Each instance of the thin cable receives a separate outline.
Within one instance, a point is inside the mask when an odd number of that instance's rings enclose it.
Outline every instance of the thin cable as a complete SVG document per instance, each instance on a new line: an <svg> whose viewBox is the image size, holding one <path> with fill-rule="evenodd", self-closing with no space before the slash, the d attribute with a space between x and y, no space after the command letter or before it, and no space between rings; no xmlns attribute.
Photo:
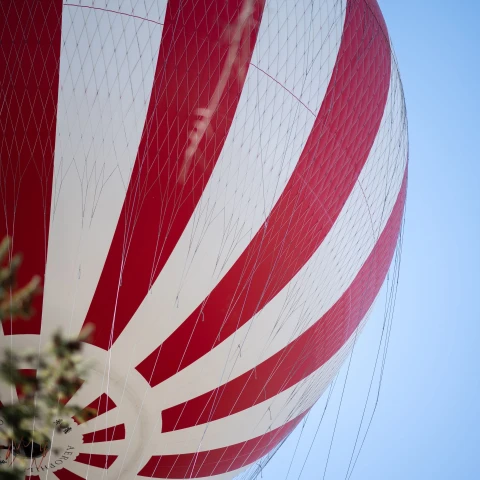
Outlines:
<svg viewBox="0 0 480 480"><path fill-rule="evenodd" d="M301 477L309 457L323 421L323 419L330 401L333 392L338 378L338 373L334 380L330 386L329 391L327 397L326 403L316 429L315 434L312 440L308 451L304 461L301 469L297 478L297 480L300 480Z"/></svg>

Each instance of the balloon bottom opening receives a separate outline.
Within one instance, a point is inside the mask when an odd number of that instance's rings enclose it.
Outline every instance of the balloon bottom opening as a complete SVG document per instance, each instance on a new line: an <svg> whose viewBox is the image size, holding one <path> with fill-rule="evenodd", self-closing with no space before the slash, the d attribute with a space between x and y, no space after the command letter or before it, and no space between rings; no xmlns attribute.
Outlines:
<svg viewBox="0 0 480 480"><path fill-rule="evenodd" d="M35 442L31 442L26 446L22 445L19 449L15 448L14 451L15 456L27 458L38 458L44 456L45 452L49 450L49 445L41 445Z"/></svg>

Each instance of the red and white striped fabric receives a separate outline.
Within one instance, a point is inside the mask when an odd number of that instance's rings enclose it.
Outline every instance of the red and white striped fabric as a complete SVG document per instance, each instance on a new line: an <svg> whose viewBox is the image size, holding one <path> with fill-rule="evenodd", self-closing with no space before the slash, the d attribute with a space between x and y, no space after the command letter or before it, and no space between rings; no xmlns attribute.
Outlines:
<svg viewBox="0 0 480 480"><path fill-rule="evenodd" d="M96 368L70 401L99 409L97 417L54 440L60 452L41 465L33 462L26 475L33 479L56 477L61 480L111 478L231 478L274 448L300 422L338 371L363 325L388 271L402 222L406 194L408 142L403 93L387 30L376 0L230 0L203 2L196 0L3 0L0 4L0 76L2 84L0 158L0 234L13 236L13 250L24 254L20 283L39 273L44 279L44 292L32 321L3 324L1 346L40 348L60 325L69 335L79 332L84 324L94 323L96 332L86 351ZM11 399L17 394L2 386L0 398Z"/></svg>

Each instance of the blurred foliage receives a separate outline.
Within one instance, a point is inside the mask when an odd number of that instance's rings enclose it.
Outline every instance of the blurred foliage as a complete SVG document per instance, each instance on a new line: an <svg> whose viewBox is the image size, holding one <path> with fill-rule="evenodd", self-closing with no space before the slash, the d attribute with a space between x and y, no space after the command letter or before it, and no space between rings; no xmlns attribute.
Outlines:
<svg viewBox="0 0 480 480"><path fill-rule="evenodd" d="M0 405L0 450L7 450L1 457L4 460L0 474L1 479L21 480L25 475L25 468L29 466L34 446L41 451L44 457L50 450L51 439L55 431L62 432L69 428L69 422L62 419L75 417L77 424L87 420L96 414L95 410L84 409L75 405L71 405L67 402L81 386L88 373L89 368L82 359L81 352L83 344L92 333L92 328L85 328L77 338L67 338L60 332L55 333L46 348L41 351L25 350L20 352L7 349L0 360L0 381L10 386L12 392L19 392L9 404L4 397ZM17 287L17 274L22 261L21 254L11 255L11 241L7 236L0 244L0 322L26 320L33 315L32 302L41 291L40 277L34 277L23 287Z"/></svg>
<svg viewBox="0 0 480 480"><path fill-rule="evenodd" d="M40 277L36 276L32 278L28 284L20 288L17 288L17 276L19 268L22 262L22 257L20 254L12 255L11 242L10 237L5 237L0 244L0 321L13 320L18 318L25 319L30 318L33 313L32 304L34 297L41 292L40 281Z"/></svg>

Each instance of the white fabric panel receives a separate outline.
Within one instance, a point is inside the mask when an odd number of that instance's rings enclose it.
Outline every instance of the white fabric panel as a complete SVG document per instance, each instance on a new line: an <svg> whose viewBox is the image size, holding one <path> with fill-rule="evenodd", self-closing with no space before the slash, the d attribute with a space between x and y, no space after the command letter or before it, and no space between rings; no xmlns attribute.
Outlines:
<svg viewBox="0 0 480 480"><path fill-rule="evenodd" d="M406 165L406 152L403 148L407 133L399 111L403 104L398 75L392 67L392 76L388 99L380 128L366 163L354 188L336 222L319 248L287 286L253 318L228 339L197 361L156 387L163 393L159 396L169 403L165 406L172 406L209 391L248 371L286 346L311 326L331 308L353 281L370 254L391 213L401 187ZM389 151L392 145L396 146L397 152Z"/></svg>
<svg viewBox="0 0 480 480"><path fill-rule="evenodd" d="M108 478L107 474L105 470L92 466L90 466L73 461L68 463L68 467L64 467L66 468L75 474L78 475L82 478L86 478L90 479L94 478L99 480L103 480L104 478ZM49 477L56 480L56 477L50 473ZM110 474L110 471L107 472Z"/></svg>
<svg viewBox="0 0 480 480"><path fill-rule="evenodd" d="M79 447L79 451L83 453L99 455L116 455L122 457L125 451L128 440L116 440L114 441L91 443L84 444ZM100 428L104 428L103 426Z"/></svg>
<svg viewBox="0 0 480 480"><path fill-rule="evenodd" d="M274 73L281 72L288 87L283 87L256 68L250 67L232 126L216 166L192 217L178 243L150 292L112 349L120 354L133 344L141 341L142 351L138 350L138 363L171 334L206 297L233 265L262 225L281 194L295 167L314 123L315 116L287 90L301 70L305 85L315 85L317 95L309 97L311 108L317 113L325 94L338 51L345 14L338 0L327 0L310 23L310 8L298 13L297 24L287 20L291 2L284 2L276 14L277 3L273 2L275 8L266 7L253 57L266 71ZM290 56L288 62L284 57L284 43L295 44L296 37L303 39L294 50L299 54ZM304 50L317 52L317 56L312 60ZM144 331L156 332L152 335L145 335ZM296 62L306 67L303 71Z"/></svg>
<svg viewBox="0 0 480 480"><path fill-rule="evenodd" d="M163 24L164 22L167 0L88 0L74 1L66 0L64 3L64 13L66 8L83 8L100 10L104 10L110 13L118 13Z"/></svg>
<svg viewBox="0 0 480 480"><path fill-rule="evenodd" d="M343 30L346 5L346 0L332 0L317 2L309 0L267 0L262 21L267 27L260 30L258 44L252 58L252 63L265 71L296 96L313 111L318 111L324 97L335 64Z"/></svg>
<svg viewBox="0 0 480 480"><path fill-rule="evenodd" d="M51 219L45 286L42 334L47 334L61 324L66 331L78 332L82 325L103 267L122 206L143 128L155 71L162 29L161 25L132 17L102 10L65 5L63 11L59 92ZM131 13L142 2L144 6L138 10L139 15L154 15L163 22L166 0L139 2L122 2L122 11ZM114 2L108 2L108 8L118 8ZM101 2L94 2L98 8Z"/></svg>
<svg viewBox="0 0 480 480"><path fill-rule="evenodd" d="M18 401L18 398L17 393L15 387L10 386L5 383L2 380L0 383L0 401L4 404L14 403Z"/></svg>

